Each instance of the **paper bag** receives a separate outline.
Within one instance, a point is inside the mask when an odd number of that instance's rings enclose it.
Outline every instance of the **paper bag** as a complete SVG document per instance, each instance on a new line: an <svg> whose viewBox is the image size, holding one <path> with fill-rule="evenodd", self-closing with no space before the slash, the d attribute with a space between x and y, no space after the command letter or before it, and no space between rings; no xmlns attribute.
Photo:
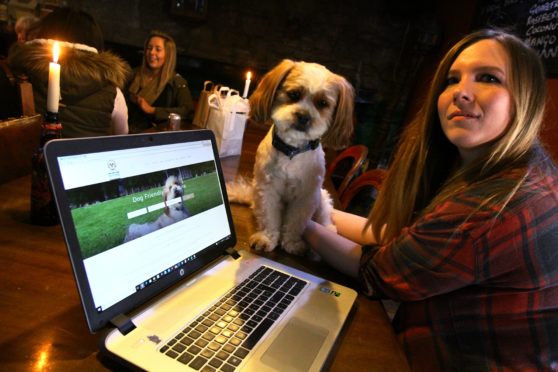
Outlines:
<svg viewBox="0 0 558 372"><path fill-rule="evenodd" d="M209 95L218 90L219 85L215 85L212 81L207 80L204 83L202 91L200 93L197 105L192 122L196 126L202 128L206 128L209 113L209 109L208 100Z"/></svg>
<svg viewBox="0 0 558 372"><path fill-rule="evenodd" d="M221 87L218 91L212 94L208 97L209 113L207 124L207 128L212 130L215 135L219 151L219 156L224 157L237 155L241 154L243 136L247 119L249 112L249 106L248 99L241 98L238 92L227 87Z"/></svg>

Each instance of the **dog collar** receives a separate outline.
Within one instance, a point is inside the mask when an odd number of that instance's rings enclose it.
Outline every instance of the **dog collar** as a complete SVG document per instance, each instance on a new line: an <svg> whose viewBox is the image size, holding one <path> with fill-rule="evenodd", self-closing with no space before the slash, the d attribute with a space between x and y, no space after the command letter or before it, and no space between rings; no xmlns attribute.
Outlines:
<svg viewBox="0 0 558 372"><path fill-rule="evenodd" d="M319 145L319 139L312 140L308 142L305 146L299 147L295 147L285 143L274 131L272 139L272 143L273 147L287 156L291 159L296 155L308 151L317 149Z"/></svg>

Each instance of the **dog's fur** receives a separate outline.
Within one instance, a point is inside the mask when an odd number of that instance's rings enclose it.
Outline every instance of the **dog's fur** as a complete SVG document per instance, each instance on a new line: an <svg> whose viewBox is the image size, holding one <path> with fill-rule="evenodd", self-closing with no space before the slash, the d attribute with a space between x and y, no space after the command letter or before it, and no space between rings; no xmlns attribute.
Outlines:
<svg viewBox="0 0 558 372"><path fill-rule="evenodd" d="M271 251L279 245L287 252L299 255L306 253L306 247L302 237L307 221L311 218L334 230L331 216L332 203L329 195L322 187L325 171L325 156L321 146L289 157L272 145L273 133L286 144L298 148L308 145L310 141L319 140L324 146L336 149L343 148L349 144L353 129L353 88L344 78L331 72L320 64L284 60L264 76L250 99L250 116L256 123L271 123L271 128L257 149L253 179L251 184L238 180L227 185L229 200L233 202L251 203L257 224L257 232L250 237L250 244L255 250Z"/></svg>
<svg viewBox="0 0 558 372"><path fill-rule="evenodd" d="M133 224L129 225L124 241L127 242L167 226L191 216L185 206L183 201L171 205L167 205L167 201L184 196L184 189L182 180L174 176L169 176L164 185L162 194L165 205L164 212L155 222L151 222L140 224Z"/></svg>

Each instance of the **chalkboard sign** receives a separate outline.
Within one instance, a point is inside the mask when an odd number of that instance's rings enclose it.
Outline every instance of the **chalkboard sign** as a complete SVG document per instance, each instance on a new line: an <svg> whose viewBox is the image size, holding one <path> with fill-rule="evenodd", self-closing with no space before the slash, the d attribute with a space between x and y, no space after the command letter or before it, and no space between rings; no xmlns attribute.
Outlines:
<svg viewBox="0 0 558 372"><path fill-rule="evenodd" d="M544 63L549 77L558 77L558 0L479 0L474 25L475 29L487 26L500 27L512 32L522 38L539 53Z"/></svg>

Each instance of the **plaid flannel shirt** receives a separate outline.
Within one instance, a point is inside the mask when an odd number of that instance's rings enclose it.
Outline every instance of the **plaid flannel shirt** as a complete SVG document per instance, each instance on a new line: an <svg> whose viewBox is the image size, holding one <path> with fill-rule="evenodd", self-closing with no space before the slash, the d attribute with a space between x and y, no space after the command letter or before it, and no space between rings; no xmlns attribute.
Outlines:
<svg viewBox="0 0 558 372"><path fill-rule="evenodd" d="M486 188L474 185L438 206L433 211L422 216L411 226L403 230L399 237L386 246L364 246L361 260L360 279L366 293L401 301L401 305L393 321L393 325L413 370L436 371L456 370L463 371L551 370L558 371L558 172L543 152L529 167L531 171L525 184L501 212L499 205L479 209L479 203L486 195ZM511 186L521 175L516 172L494 180L501 188L506 182Z"/></svg>

